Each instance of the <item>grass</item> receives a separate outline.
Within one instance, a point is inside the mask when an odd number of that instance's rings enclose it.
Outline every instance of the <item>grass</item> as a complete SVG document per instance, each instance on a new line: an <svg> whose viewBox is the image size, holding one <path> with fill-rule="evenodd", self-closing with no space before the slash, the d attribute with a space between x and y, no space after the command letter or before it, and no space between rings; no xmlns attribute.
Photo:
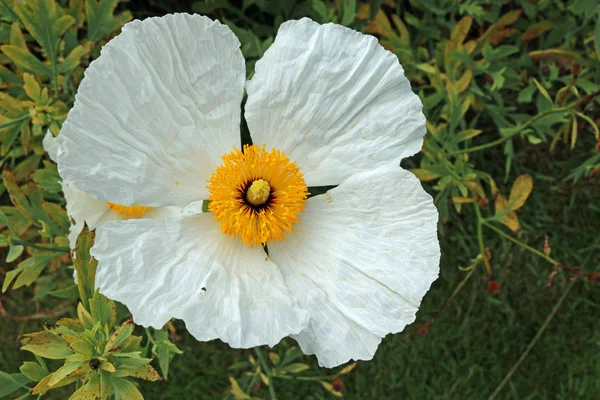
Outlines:
<svg viewBox="0 0 600 400"><path fill-rule="evenodd" d="M465 203L460 214L453 212L447 222L439 225L442 254L440 277L426 296L414 323L401 333L384 338L373 360L359 363L351 373L344 376L344 394L347 399L421 399L425 398L484 399L499 389L497 399L588 399L600 392L600 332L598 318L600 307L600 289L583 276L573 282L574 274L560 269L549 286L553 265L483 225L483 241L491 253L494 279L501 284L501 292L494 296L487 292L488 277L481 263L462 289L430 327L427 337L417 335L417 329L434 315L467 274L457 267L466 265L479 254L474 207ZM572 170L589 158L596 143L589 131L581 129L575 149L561 143L551 152L546 144L535 145L522 138L515 138L509 179L505 179L506 155L502 146L493 146L469 154L469 162L494 177L503 194L509 193L514 176L527 173L533 177L534 189L523 208L517 212L523 230L516 235L498 224L494 226L535 249L542 250L547 235L551 249L551 257L566 265L588 272L600 270L600 174L581 179L574 183L568 177ZM239 378L243 372L227 369L233 364L247 359L254 351L232 349L218 341L199 343L187 333L182 323L177 323L178 346L185 353L172 359L168 381L154 383L142 382L141 388L146 399L213 399L226 397L229 389L229 375ZM1 294L0 353L0 371L15 372L22 361L32 360L33 355L18 350L17 339L20 334L39 330L43 322L52 322L64 300L45 297L43 301L34 300L35 289L24 288ZM273 378L279 399L328 399L333 397L317 382L298 382ZM165 5L146 1L127 3L119 7L132 10L137 18L171 11L191 11L191 2L179 1ZM491 120L487 122L483 116L484 133L477 137L476 144L484 146L499 139ZM531 116L537 114L534 105L521 106L514 97L506 96L507 105ZM306 375L325 375L328 370L318 368L314 356L305 356L301 361L312 365ZM260 14L253 23L257 31L275 20L271 15ZM45 399L67 399L71 389L61 388L50 392ZM265 384L256 384L251 393L260 398L270 398ZM404 168L420 168L421 154L403 162ZM425 94L431 88L426 81L412 82L415 90ZM434 196L438 193L434 182L423 185ZM514 73L527 73L527 68L513 65ZM429 122L439 116L439 109L427 115ZM285 338L285 343L274 350L287 348L294 341ZM493 216L493 208L481 210L484 217ZM3 276L13 266L1 265L0 272ZM73 316L74 308L66 304L66 316ZM501 383L517 365L516 370L501 388ZM480 115L467 114L468 123ZM11 204L5 193L1 204ZM440 21L427 14L427 22ZM448 197L440 200L453 208ZM552 10L547 12L549 18L557 18ZM216 16L235 17L225 12ZM429 37L429 50L435 50ZM564 294L564 301L556 308Z"/></svg>

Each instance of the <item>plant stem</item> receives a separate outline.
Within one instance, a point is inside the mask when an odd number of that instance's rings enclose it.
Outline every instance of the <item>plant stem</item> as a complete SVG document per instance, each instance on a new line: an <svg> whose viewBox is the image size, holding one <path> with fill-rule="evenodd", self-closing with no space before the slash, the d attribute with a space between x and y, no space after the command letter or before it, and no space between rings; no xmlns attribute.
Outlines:
<svg viewBox="0 0 600 400"><path fill-rule="evenodd" d="M14 244L32 248L40 250L44 250L65 253L69 253L71 249L70 248L62 247L51 247L43 246L35 244L19 239L14 239L14 238L10 240Z"/></svg>
<svg viewBox="0 0 600 400"><path fill-rule="evenodd" d="M547 110L538 114L530 119L518 129L511 133L497 140L481 145L460 150L448 153L451 155L456 155L478 151L493 147L503 143L521 132L530 125L537 120L550 114L561 112L569 111L572 105L568 106Z"/></svg>
<svg viewBox="0 0 600 400"><path fill-rule="evenodd" d="M485 220L481 220L482 224L493 230L500 235L509 240L529 251L543 258L549 262L554 265L560 265L561 263L548 256L542 252L532 247L527 245L507 234L503 232Z"/></svg>
<svg viewBox="0 0 600 400"><path fill-rule="evenodd" d="M478 241L480 252L484 260L488 276L492 277L492 271L489 259L488 259L483 240L482 227L483 219L477 203L475 206L475 210L477 218L477 233Z"/></svg>
<svg viewBox="0 0 600 400"><path fill-rule="evenodd" d="M257 345L254 349L260 362L263 369L268 378L269 382L268 386L271 398L271 400L277 400L276 392L273 385L273 381L270 369L266 358L262 350Z"/></svg>
<svg viewBox="0 0 600 400"><path fill-rule="evenodd" d="M496 397L518 369L533 348L552 320L568 294L576 282L576 277L571 282L546 319L526 349L500 384L491 395L488 400L492 400Z"/></svg>
<svg viewBox="0 0 600 400"><path fill-rule="evenodd" d="M453 292L444 302L438 311L432 316L430 320L427 321L425 325L431 325L439 316L447 306L453 299L461 290L466 283L470 278L476 269L477 264L470 269L468 273L463 279L457 286Z"/></svg>

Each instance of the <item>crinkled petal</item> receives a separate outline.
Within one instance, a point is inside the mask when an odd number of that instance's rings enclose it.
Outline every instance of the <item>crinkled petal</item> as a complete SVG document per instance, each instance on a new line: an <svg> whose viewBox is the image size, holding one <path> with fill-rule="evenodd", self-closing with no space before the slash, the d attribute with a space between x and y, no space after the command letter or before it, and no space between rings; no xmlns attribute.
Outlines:
<svg viewBox="0 0 600 400"><path fill-rule="evenodd" d="M63 180L99 199L123 205L139 204L144 206L185 205L193 201L207 198L206 182L220 161L220 157L239 144L240 107L245 79L245 66L238 40L228 27L200 15L175 14L128 23L122 33L103 47L100 57L91 63L79 88L75 103L61 131L61 148L58 154L59 171Z"/></svg>
<svg viewBox="0 0 600 400"><path fill-rule="evenodd" d="M160 328L172 317L182 319L193 336L202 341L218 338L237 348L246 348L266 344L273 346L286 336L298 333L307 326L308 314L297 303L286 287L280 271L260 247L251 248L235 238L223 235L211 214L206 213L163 220L131 220L108 223L98 230L92 253L98 261L96 283L102 293L127 305L136 322L142 325Z"/></svg>
<svg viewBox="0 0 600 400"><path fill-rule="evenodd" d="M413 322L422 298L438 275L440 253L437 231L438 214L430 196L425 192L414 175L397 167L385 167L354 176L325 194L310 198L306 204L306 211L300 215L301 220L282 242L269 242L269 254L281 269L287 286L298 299L301 306L310 311L310 321L306 330L295 336L305 354L316 354L321 366L332 367L353 359L371 359L382 337L389 333L401 332L406 325Z"/></svg>
<svg viewBox="0 0 600 400"><path fill-rule="evenodd" d="M282 24L274 42L256 64L254 77L246 85L248 100L245 107L245 115L254 144L281 149L301 167L308 186L336 185L353 174L385 165L398 165L401 159L414 154L420 150L426 130L421 100L412 91L410 85L396 56L379 45L376 38L335 24L321 25L306 18Z"/></svg>
<svg viewBox="0 0 600 400"><path fill-rule="evenodd" d="M48 130L45 135L42 142L43 146L51 160L56 163L58 159L58 152L60 145L60 137L54 137L52 133Z"/></svg>

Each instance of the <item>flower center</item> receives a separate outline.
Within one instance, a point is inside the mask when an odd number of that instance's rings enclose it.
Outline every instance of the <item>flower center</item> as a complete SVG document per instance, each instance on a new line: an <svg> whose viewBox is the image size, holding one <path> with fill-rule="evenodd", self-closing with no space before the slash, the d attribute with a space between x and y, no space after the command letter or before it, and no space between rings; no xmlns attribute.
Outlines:
<svg viewBox="0 0 600 400"><path fill-rule="evenodd" d="M271 189L267 181L262 179L258 179L253 182L247 192L246 195L248 202L254 206L260 206L266 203L269 197Z"/></svg>
<svg viewBox="0 0 600 400"><path fill-rule="evenodd" d="M144 214L152 209L152 207L141 206L139 205L129 206L125 206L109 202L107 202L108 206L114 211L118 213L119 215L125 219L137 219L141 218Z"/></svg>
<svg viewBox="0 0 600 400"><path fill-rule="evenodd" d="M273 149L269 151L255 145L249 146L245 145L243 152L237 149L222 157L223 164L216 169L209 181L209 209L219 223L222 233L237 237L250 246L264 244L273 239L282 240L286 232L293 231L292 225L300 220L296 215L304 209L304 203L308 194L305 182L298 166L287 158L283 152Z"/></svg>

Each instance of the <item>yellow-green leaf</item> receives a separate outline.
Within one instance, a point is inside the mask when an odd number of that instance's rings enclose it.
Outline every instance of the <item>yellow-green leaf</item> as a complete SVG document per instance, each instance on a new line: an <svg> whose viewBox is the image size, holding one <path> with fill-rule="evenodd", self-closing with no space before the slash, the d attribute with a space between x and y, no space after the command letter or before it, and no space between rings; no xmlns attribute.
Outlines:
<svg viewBox="0 0 600 400"><path fill-rule="evenodd" d="M229 376L229 378L231 385L231 395L233 395L235 399L242 400L250 400L251 398L250 396L243 392L236 380L231 376Z"/></svg>
<svg viewBox="0 0 600 400"><path fill-rule="evenodd" d="M410 170L419 180L424 182L436 179L440 177L440 175L430 170L426 169L412 169Z"/></svg>
<svg viewBox="0 0 600 400"><path fill-rule="evenodd" d="M513 185L509 197L508 202L509 208L513 211L520 209L525 203L532 190L533 186L533 181L530 175L526 174L518 176Z"/></svg>
<svg viewBox="0 0 600 400"><path fill-rule="evenodd" d="M553 101L546 89L542 86L538 80L534 78L532 78L533 82L536 86L542 95L543 95L552 105Z"/></svg>
<svg viewBox="0 0 600 400"><path fill-rule="evenodd" d="M472 16L465 16L456 24L451 34L451 38L450 39L456 46L461 45L464 41L471 27L472 23Z"/></svg>
<svg viewBox="0 0 600 400"><path fill-rule="evenodd" d="M357 365L357 363L355 362L351 364L350 364L343 368L340 372L340 374L346 374L352 371Z"/></svg>

